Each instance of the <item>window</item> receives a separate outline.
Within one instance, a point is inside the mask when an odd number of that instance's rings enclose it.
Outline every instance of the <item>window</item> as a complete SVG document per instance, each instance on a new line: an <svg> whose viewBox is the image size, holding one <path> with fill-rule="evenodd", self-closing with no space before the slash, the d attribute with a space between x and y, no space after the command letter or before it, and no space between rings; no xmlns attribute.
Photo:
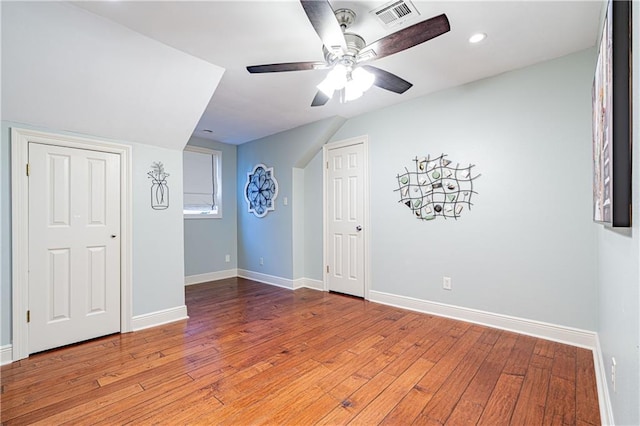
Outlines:
<svg viewBox="0 0 640 426"><path fill-rule="evenodd" d="M222 218L221 194L221 162L222 152L188 145L183 152L183 189L184 197L183 212L185 218Z"/></svg>

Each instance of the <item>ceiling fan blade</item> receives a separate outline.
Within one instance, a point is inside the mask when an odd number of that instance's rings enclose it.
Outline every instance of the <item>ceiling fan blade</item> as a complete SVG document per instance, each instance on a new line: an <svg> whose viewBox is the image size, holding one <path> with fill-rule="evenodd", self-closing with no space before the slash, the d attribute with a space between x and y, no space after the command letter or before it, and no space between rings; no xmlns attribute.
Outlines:
<svg viewBox="0 0 640 426"><path fill-rule="evenodd" d="M302 6L309 20L325 46L329 49L340 46L345 53L347 50L346 42L341 28L336 19L335 14L327 0L300 0Z"/></svg>
<svg viewBox="0 0 640 426"><path fill-rule="evenodd" d="M313 100L311 105L312 107L321 106L325 105L330 99L326 94L321 91L318 91Z"/></svg>
<svg viewBox="0 0 640 426"><path fill-rule="evenodd" d="M401 94L405 92L414 85L413 84L405 80L390 72L368 65L363 65L362 68L374 74L376 78L373 84L383 89L396 93Z"/></svg>
<svg viewBox="0 0 640 426"><path fill-rule="evenodd" d="M366 46L362 51L359 56L366 58L365 60L379 59L407 49L444 34L450 30L450 25L448 19L445 14L441 14L391 34ZM368 58L367 51L373 50L376 54Z"/></svg>
<svg viewBox="0 0 640 426"><path fill-rule="evenodd" d="M326 68L326 64L323 62L294 62L290 63L284 63L248 66L246 67L249 73L264 73L279 72L298 71L320 69Z"/></svg>

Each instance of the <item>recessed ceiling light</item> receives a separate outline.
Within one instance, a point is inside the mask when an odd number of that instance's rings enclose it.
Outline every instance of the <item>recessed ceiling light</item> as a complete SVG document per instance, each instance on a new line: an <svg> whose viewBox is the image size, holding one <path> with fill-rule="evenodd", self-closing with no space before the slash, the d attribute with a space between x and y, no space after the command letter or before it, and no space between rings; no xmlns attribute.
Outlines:
<svg viewBox="0 0 640 426"><path fill-rule="evenodd" d="M487 36L485 33L475 33L477 34L473 34L468 40L470 43L475 44L480 42L484 40Z"/></svg>

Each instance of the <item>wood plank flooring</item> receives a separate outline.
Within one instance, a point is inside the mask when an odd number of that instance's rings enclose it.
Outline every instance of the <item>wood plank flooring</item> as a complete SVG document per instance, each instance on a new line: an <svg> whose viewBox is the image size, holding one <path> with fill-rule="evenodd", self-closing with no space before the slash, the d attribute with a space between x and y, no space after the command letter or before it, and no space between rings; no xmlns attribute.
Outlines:
<svg viewBox="0 0 640 426"><path fill-rule="evenodd" d="M381 305L354 298L304 289L292 291L237 278L186 287L189 320L128 334L114 335L38 354L1 368L1 419L3 424L82 425L148 424L305 425L409 425L476 425L600 424L592 353L590 351L513 333Z"/></svg>

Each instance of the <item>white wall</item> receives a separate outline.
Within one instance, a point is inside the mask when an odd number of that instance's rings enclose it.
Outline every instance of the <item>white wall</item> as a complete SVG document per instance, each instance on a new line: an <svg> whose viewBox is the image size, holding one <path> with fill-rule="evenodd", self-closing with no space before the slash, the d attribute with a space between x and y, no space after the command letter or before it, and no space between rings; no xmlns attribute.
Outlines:
<svg viewBox="0 0 640 426"><path fill-rule="evenodd" d="M184 297L183 231L182 224L182 151L168 149L130 143L126 141L115 141L132 146L132 226L133 236L132 267L133 317L184 306ZM1 298L0 303L2 324L0 328L0 346L10 344L12 340L11 331L11 288L12 282L10 270L11 260L11 189L8 178L1 181L3 185L0 200L2 218L1 222L2 268L0 290ZM152 163L161 161L170 175L167 179L170 192L170 207L165 210L152 210L150 202L151 181L147 175L151 168ZM10 174L10 127L18 127L69 135L106 140L92 135L81 135L73 133L2 121L0 147L0 160L3 175Z"/></svg>
<svg viewBox="0 0 640 426"><path fill-rule="evenodd" d="M402 103L348 120L332 139L336 141L366 134L369 138L371 181L371 290L589 330L597 329L596 231L591 220L591 89L595 52L590 50ZM412 158L446 153L451 161L465 165L473 163L482 175L475 183L474 207L458 220L419 221L399 200L396 175L412 165ZM442 290L442 278L445 274L453 279L453 291Z"/></svg>
<svg viewBox="0 0 640 426"><path fill-rule="evenodd" d="M133 312L133 317L184 306L184 281L182 203L182 150L212 95L223 72L221 68L176 50L67 3L59 2L2 2L2 59L2 128L0 158L2 181L0 235L2 244L0 281L0 346L11 344L11 218L9 127L13 126L114 141L132 146ZM154 161L162 161L169 173L170 208L162 212L150 208L150 181L146 174Z"/></svg>
<svg viewBox="0 0 640 426"><path fill-rule="evenodd" d="M11 302L11 203L11 174L10 163L11 165L9 136L10 132L9 126L2 122L0 141L0 256L0 347L11 342L12 319Z"/></svg>

